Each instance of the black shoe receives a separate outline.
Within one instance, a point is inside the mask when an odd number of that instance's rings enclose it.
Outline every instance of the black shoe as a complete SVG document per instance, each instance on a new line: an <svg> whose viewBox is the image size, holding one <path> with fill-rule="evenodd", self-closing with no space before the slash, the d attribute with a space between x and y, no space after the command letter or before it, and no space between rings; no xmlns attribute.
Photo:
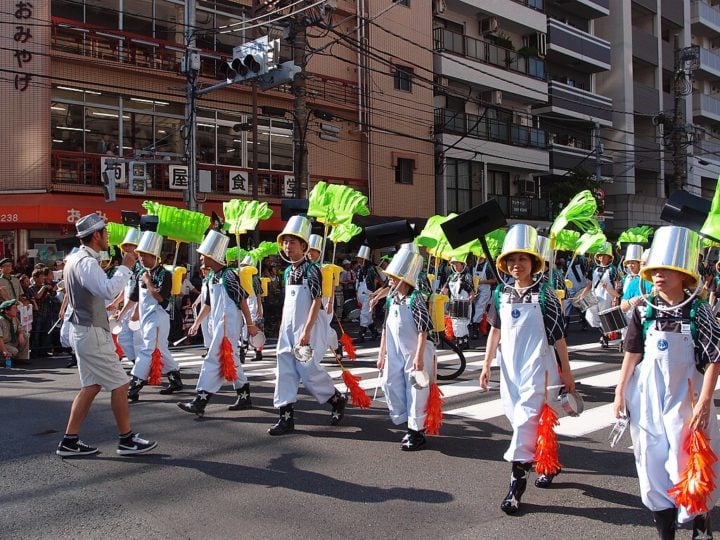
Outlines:
<svg viewBox="0 0 720 540"><path fill-rule="evenodd" d="M277 436L291 433L294 429L294 412L291 405L280 407L280 414L278 422L270 428L268 429L268 433L272 436Z"/></svg>
<svg viewBox="0 0 720 540"><path fill-rule="evenodd" d="M262 351L258 350L255 351L255 356L254 361L262 361L263 359L263 355Z"/></svg>
<svg viewBox="0 0 720 540"><path fill-rule="evenodd" d="M69 362L66 364L66 368L70 368L77 367L77 361L73 356L73 359Z"/></svg>
<svg viewBox="0 0 720 540"><path fill-rule="evenodd" d="M192 401L187 403L183 402L177 403L179 408L186 412L195 414L199 417L203 417L207 403L213 394L200 390L199 390Z"/></svg>
<svg viewBox="0 0 720 540"><path fill-rule="evenodd" d="M421 449L426 443L426 438L422 430L417 431L415 430L409 429L401 444L401 451L416 451Z"/></svg>
<svg viewBox="0 0 720 540"><path fill-rule="evenodd" d="M602 348L607 348L609 347L608 342L608 340L606 336L602 336L600 339L600 344Z"/></svg>
<svg viewBox="0 0 720 540"><path fill-rule="evenodd" d="M339 344L336 350L335 349L335 353L338 358L342 358L343 356L343 349L342 344Z"/></svg>
<svg viewBox="0 0 720 540"><path fill-rule="evenodd" d="M549 488L551 485L554 479L560 472L559 470L557 473L546 475L541 475L537 477L534 483L536 487L543 489Z"/></svg>
<svg viewBox="0 0 720 540"><path fill-rule="evenodd" d="M141 389L146 385L146 381L133 376L128 389L128 401L132 403L138 401L139 399Z"/></svg>
<svg viewBox="0 0 720 540"><path fill-rule="evenodd" d="M57 456L65 457L84 456L96 454L98 453L98 448L90 446L86 444L78 439L74 440L70 439L63 439L58 445L56 452Z"/></svg>
<svg viewBox="0 0 720 540"><path fill-rule="evenodd" d="M342 394L337 390L335 390L335 394L327 402L332 405L330 424L334 426L339 424L344 416L344 412L347 402L347 397Z"/></svg>
<svg viewBox="0 0 720 540"><path fill-rule="evenodd" d="M179 371L174 371L168 373L169 384L158 392L163 395L168 395L183 390L184 387L182 381Z"/></svg>
<svg viewBox="0 0 720 540"><path fill-rule="evenodd" d="M674 540L676 529L677 508L670 508L660 511L653 512L653 517L660 540Z"/></svg>
<svg viewBox="0 0 720 540"><path fill-rule="evenodd" d="M139 437L139 434L133 434L129 436L122 438L119 443L116 451L118 455L136 455L145 453L151 451L157 446L157 442L143 439Z"/></svg>
<svg viewBox="0 0 720 540"><path fill-rule="evenodd" d="M521 498L525 491L527 486L527 473L531 467L530 463L513 462L512 467L511 480L508 493L502 501L500 506L501 510L507 514L514 514L519 510Z"/></svg>
<svg viewBox="0 0 720 540"><path fill-rule="evenodd" d="M693 527L692 540L709 540L713 539L710 513L709 512L705 514L700 514L695 517L693 521Z"/></svg>
<svg viewBox="0 0 720 540"><path fill-rule="evenodd" d="M250 394L250 387L249 383L245 383L242 387L236 390L237 398L234 404L228 406L228 410L246 410L252 408L252 404Z"/></svg>

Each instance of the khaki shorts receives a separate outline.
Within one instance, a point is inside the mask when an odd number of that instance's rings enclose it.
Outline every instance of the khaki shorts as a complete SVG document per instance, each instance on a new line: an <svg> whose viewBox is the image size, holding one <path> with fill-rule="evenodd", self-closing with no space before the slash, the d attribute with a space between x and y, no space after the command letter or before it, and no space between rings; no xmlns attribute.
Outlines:
<svg viewBox="0 0 720 540"><path fill-rule="evenodd" d="M73 325L71 332L71 338L77 359L81 386L82 388L94 385L99 385L106 390L111 391L128 383L129 379L118 358L112 338L111 333L101 328Z"/></svg>

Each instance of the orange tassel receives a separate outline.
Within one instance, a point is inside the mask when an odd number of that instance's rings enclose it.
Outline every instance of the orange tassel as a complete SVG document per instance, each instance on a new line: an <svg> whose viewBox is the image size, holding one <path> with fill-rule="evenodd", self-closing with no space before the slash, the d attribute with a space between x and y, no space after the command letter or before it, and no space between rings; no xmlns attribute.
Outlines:
<svg viewBox="0 0 720 540"><path fill-rule="evenodd" d="M370 407L371 403L371 399L359 385L359 381L363 379L360 376L354 375L344 368L342 371L342 378L350 393L350 398L353 405L362 409L366 409Z"/></svg>
<svg viewBox="0 0 720 540"><path fill-rule="evenodd" d="M718 458L711 448L704 432L700 429L692 427L684 443L684 449L688 455L687 465L677 484L668 490L668 494L673 497L677 506L685 506L689 514L707 513L709 509L707 502L716 485L713 464L717 462Z"/></svg>
<svg viewBox="0 0 720 540"><path fill-rule="evenodd" d="M545 402L540 413L537 435L536 449L534 458L535 464L535 470L538 475L548 475L557 474L561 469L558 453L559 447L554 427L559 425L558 417L554 410Z"/></svg>
<svg viewBox="0 0 720 540"><path fill-rule="evenodd" d="M437 383L430 384L428 401L427 402L425 411L426 413L425 430L428 435L439 435L443 419L442 406L443 402L442 393Z"/></svg>
<svg viewBox="0 0 720 540"><path fill-rule="evenodd" d="M220 359L219 359L221 374L226 381L233 382L237 377L237 370L235 364L235 360L232 345L226 335L221 342L220 351Z"/></svg>
<svg viewBox="0 0 720 540"><path fill-rule="evenodd" d="M158 347L153 352L151 356L151 363L149 376L148 380L148 384L157 386L161 384L162 378L162 371L163 365L162 358L162 354Z"/></svg>
<svg viewBox="0 0 720 540"><path fill-rule="evenodd" d="M342 345L345 352L350 360L355 360L357 357L356 348L353 343L353 340L347 333L343 332L339 340Z"/></svg>
<svg viewBox="0 0 720 540"><path fill-rule="evenodd" d="M118 356L119 360L120 360L125 356L123 350L120 345L118 340L118 336L116 334L112 334L112 338L115 346L115 351Z"/></svg>
<svg viewBox="0 0 720 540"><path fill-rule="evenodd" d="M450 317L446 315L444 319L445 321L445 335L448 340L454 340L455 337L452 326L452 321Z"/></svg>

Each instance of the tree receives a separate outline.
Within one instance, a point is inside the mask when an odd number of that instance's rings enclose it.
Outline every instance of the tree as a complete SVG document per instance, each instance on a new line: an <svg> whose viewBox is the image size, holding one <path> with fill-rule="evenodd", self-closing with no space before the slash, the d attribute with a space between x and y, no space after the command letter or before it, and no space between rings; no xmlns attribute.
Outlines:
<svg viewBox="0 0 720 540"><path fill-rule="evenodd" d="M557 215L564 206L578 193L584 190L590 190L594 193L599 184L593 180L591 174L581 167L575 167L571 172L557 180L553 181L549 189L549 195L552 207L553 215Z"/></svg>

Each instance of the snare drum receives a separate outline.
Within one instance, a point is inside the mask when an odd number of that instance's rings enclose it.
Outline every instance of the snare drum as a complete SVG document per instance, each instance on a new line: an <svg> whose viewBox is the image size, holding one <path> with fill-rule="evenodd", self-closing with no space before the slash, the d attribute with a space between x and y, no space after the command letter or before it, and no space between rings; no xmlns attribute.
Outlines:
<svg viewBox="0 0 720 540"><path fill-rule="evenodd" d="M451 318L462 319L470 319L470 305L469 300L452 300L448 305L448 313Z"/></svg>
<svg viewBox="0 0 720 540"><path fill-rule="evenodd" d="M580 293L574 297L573 297L571 301L574 306L581 311L585 311L597 305L598 301L597 297L593 294L589 292L585 293Z"/></svg>
<svg viewBox="0 0 720 540"><path fill-rule="evenodd" d="M619 305L599 312L600 324L603 331L606 335L613 332L618 332L627 327L628 322Z"/></svg>

